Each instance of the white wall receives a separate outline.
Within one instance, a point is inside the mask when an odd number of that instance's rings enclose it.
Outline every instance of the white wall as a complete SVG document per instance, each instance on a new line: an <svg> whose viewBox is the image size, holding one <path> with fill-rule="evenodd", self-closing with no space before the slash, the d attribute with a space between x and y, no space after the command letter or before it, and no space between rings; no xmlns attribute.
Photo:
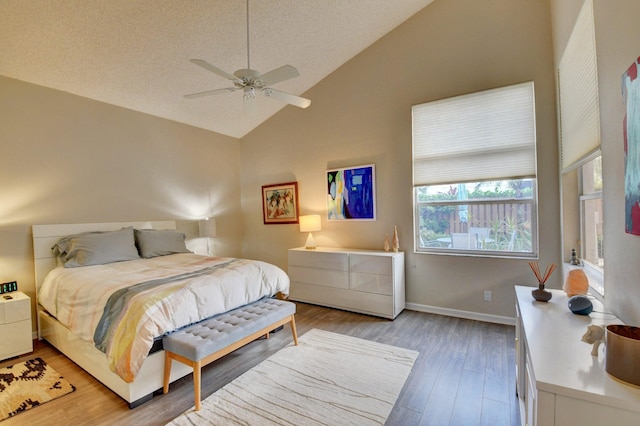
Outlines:
<svg viewBox="0 0 640 426"><path fill-rule="evenodd" d="M241 253L242 221L240 210L240 165L238 140L174 122L0 76L0 282L17 280L19 288L34 299L34 281L31 224L52 223L101 222L175 219L187 221L213 215L217 217L216 252L238 257Z"/></svg>
<svg viewBox="0 0 640 426"><path fill-rule="evenodd" d="M306 111L289 107L242 139L242 199L245 230L243 252L246 256L261 258L287 268L287 249L303 245L306 237L298 231L297 225L263 225L260 198L261 185L297 180L300 193L300 214L323 214L323 230L314 234L319 245L382 249L385 232L391 234L394 225L398 226L401 250L406 251L407 301L422 310L425 306L475 312L502 317L514 317L514 284L535 285L536 281L525 260L478 258L414 254L411 161L411 105L530 80L535 81L539 176L540 263L560 262L559 208L555 92L549 5L547 1L478 0L437 0L304 94L314 103ZM373 222L326 222L324 174L327 169L375 162L377 177L377 220ZM549 283L554 287L561 286L561 277L556 272ZM493 291L493 302L483 301L483 290Z"/></svg>

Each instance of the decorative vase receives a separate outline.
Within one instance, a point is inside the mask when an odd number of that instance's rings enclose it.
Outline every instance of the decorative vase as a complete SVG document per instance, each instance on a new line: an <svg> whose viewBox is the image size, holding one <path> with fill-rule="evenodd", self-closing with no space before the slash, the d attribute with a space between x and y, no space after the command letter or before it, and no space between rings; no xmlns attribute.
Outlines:
<svg viewBox="0 0 640 426"><path fill-rule="evenodd" d="M398 252L399 248L399 241L397 229L397 226L394 226L394 230L392 247L394 252Z"/></svg>
<svg viewBox="0 0 640 426"><path fill-rule="evenodd" d="M638 368L637 360L640 355L640 327L617 324L606 325L605 340L606 349L605 354L605 371L615 378L625 383L636 387L640 387L640 371Z"/></svg>
<svg viewBox="0 0 640 426"><path fill-rule="evenodd" d="M384 247L384 251L387 252L390 250L389 239L388 234L385 234Z"/></svg>
<svg viewBox="0 0 640 426"><path fill-rule="evenodd" d="M545 290L545 285L540 283L538 289L536 289L532 290L532 295L535 300L541 302L548 302L552 297L552 293L549 291Z"/></svg>

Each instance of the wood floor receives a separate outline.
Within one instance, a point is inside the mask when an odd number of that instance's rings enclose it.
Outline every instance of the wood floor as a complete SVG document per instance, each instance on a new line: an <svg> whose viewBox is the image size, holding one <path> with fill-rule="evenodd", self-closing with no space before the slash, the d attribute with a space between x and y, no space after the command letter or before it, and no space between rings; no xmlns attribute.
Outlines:
<svg viewBox="0 0 640 426"><path fill-rule="evenodd" d="M296 321L299 336L313 327L415 350L421 352L386 425L519 425L519 415L515 386L514 327L410 311L405 311L394 321L298 303ZM2 426L53 424L80 425L162 425L193 406L193 387L191 374L172 384L168 395L160 395L131 411L125 402L45 342L35 342L34 353L0 362L0 368L37 356L42 358L77 388L75 392L2 422ZM284 330L276 333L269 339L256 341L205 367L202 372L202 399L292 341L289 329L286 325Z"/></svg>

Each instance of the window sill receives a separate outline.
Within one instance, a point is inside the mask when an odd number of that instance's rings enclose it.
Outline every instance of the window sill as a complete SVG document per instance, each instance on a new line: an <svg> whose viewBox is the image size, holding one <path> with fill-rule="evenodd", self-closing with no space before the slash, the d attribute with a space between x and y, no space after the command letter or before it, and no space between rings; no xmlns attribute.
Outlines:
<svg viewBox="0 0 640 426"><path fill-rule="evenodd" d="M414 249L414 253L419 254L450 256L478 257L481 258L492 258L522 260L529 260L536 259L536 255L531 253L519 252L505 252L485 250L470 250L448 249L433 250L425 249Z"/></svg>

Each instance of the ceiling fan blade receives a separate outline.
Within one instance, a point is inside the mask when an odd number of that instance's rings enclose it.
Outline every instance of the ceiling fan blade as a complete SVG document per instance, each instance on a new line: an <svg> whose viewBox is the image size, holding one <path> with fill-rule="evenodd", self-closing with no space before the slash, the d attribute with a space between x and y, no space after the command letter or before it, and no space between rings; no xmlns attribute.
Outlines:
<svg viewBox="0 0 640 426"><path fill-rule="evenodd" d="M227 87L229 88L225 88L212 90L200 92L184 95L185 98L190 99L195 98L212 95L228 92L232 92L237 90L237 88L233 87Z"/></svg>
<svg viewBox="0 0 640 426"><path fill-rule="evenodd" d="M297 69L290 65L285 65L261 75L257 78L262 81L265 86L267 86L283 81L296 77L300 75Z"/></svg>
<svg viewBox="0 0 640 426"><path fill-rule="evenodd" d="M233 75L226 72L218 68L204 60L200 59L192 59L189 61L207 70L227 79L231 80L235 80L238 78Z"/></svg>
<svg viewBox="0 0 640 426"><path fill-rule="evenodd" d="M292 105L302 108L307 108L312 102L308 99L304 98L271 88L265 88L262 92L265 96L280 100Z"/></svg>

